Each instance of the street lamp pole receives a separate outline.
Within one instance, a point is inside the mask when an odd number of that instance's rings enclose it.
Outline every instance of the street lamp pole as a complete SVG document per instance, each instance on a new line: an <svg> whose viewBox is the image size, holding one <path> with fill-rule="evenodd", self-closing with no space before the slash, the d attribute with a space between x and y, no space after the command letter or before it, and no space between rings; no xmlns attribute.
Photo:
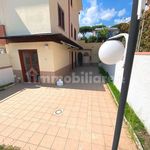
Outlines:
<svg viewBox="0 0 150 150"><path fill-rule="evenodd" d="M132 13L131 21L130 25L130 29L128 42L127 51L125 62L123 77L122 85L121 89L121 93L119 106L117 116L115 129L113 142L112 149L113 150L117 150L118 148L119 141L120 137L123 120L125 108L127 97L129 86L131 74L133 63L134 58L134 54L136 49L137 40L139 31L140 17L137 12L139 11L139 4L142 9L142 5L143 3L145 4L143 0L142 2L139 0L133 0Z"/></svg>

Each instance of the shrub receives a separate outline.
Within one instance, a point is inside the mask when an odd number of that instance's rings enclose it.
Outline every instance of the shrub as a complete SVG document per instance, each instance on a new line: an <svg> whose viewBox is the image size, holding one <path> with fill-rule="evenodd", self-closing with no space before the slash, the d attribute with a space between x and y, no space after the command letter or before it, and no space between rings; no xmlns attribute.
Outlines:
<svg viewBox="0 0 150 150"><path fill-rule="evenodd" d="M89 37L87 42L92 43L92 42L96 42L97 41L97 37L95 36L91 36Z"/></svg>

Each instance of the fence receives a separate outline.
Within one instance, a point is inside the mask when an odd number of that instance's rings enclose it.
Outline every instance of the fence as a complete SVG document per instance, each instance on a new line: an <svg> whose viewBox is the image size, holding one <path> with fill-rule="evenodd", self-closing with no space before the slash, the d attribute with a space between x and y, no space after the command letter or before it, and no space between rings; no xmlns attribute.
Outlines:
<svg viewBox="0 0 150 150"><path fill-rule="evenodd" d="M129 89L128 97L127 100L129 104L133 109L138 116L144 124L147 129L147 130L150 134L150 116L149 118L150 110L150 52L141 53L136 53L133 66L130 84ZM124 63L122 60L115 65L107 65L103 64L103 66L112 78L114 83L118 89L119 91L121 88L122 79L124 67Z"/></svg>

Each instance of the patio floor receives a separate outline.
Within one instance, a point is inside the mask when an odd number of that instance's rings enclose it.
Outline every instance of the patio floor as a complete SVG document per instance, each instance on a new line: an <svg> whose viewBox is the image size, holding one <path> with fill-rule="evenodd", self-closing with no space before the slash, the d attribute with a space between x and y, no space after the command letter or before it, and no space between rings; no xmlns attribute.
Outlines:
<svg viewBox="0 0 150 150"><path fill-rule="evenodd" d="M93 150L111 150L112 141L114 130L116 115L117 108L111 95L109 91L105 85L101 84L96 84L70 84L66 85L62 88L51 87L45 86L38 86L34 84L18 84L4 91L0 92L0 144L9 144L17 146L24 150ZM128 133L126 125L124 123L119 147L120 150L135 150L137 149L135 145L131 139ZM98 73L97 69L93 67L78 69L77 73L80 73L82 70L87 71L91 71L95 74L99 74ZM57 108L63 109L63 114L58 116L53 114Z"/></svg>

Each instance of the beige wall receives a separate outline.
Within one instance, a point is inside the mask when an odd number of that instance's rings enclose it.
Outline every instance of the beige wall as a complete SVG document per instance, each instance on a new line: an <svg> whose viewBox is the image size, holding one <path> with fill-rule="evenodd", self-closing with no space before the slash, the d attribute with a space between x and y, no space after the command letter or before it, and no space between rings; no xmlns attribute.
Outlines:
<svg viewBox="0 0 150 150"><path fill-rule="evenodd" d="M64 67L68 66L70 62L69 59L69 52L70 50L65 46L61 44L59 44L52 42L38 42L36 43L17 43L9 44L8 43L7 48L10 58L10 60L14 70L21 70L20 60L19 57L18 50L29 50L36 49L38 54L39 63L40 71L50 72L54 72ZM48 46L45 46L45 44L48 44Z"/></svg>
<svg viewBox="0 0 150 150"><path fill-rule="evenodd" d="M69 37L69 20L68 16L69 18L68 9L68 0L50 0L50 13L51 23L51 27L52 33L61 33L68 37ZM77 31L78 34L79 28L79 11L81 10L82 6L82 4L80 0L73 0L73 7L70 6L70 27L72 22L73 26L73 28L75 27ZM60 5L64 12L65 16L65 31L60 27L58 25L58 4ZM70 36L71 34L71 26L70 28ZM70 39L74 40L73 38Z"/></svg>
<svg viewBox="0 0 150 150"><path fill-rule="evenodd" d="M50 33L51 31L50 20L49 1L50 0L12 0L14 1L6 0L0 0L0 17L1 23L5 25L6 27L7 36L8 35L20 35L25 34L30 35L28 34L46 33Z"/></svg>
<svg viewBox="0 0 150 150"><path fill-rule="evenodd" d="M11 66L11 65L8 54L0 54L0 68L5 67Z"/></svg>
<svg viewBox="0 0 150 150"><path fill-rule="evenodd" d="M69 29L70 31L70 36L71 34L71 22L73 25L73 34L74 32L74 27L76 30L78 34L79 28L79 12L82 8L82 1L80 0L73 0L73 4L72 8L70 5L70 25L69 22L69 15L68 0L16 0L12 0L14 1L6 0L0 0L0 23L5 25L6 29L7 35L28 35L32 34L49 33L61 33L68 37L69 37ZM65 32L62 28L58 26L58 4L61 6L64 11L65 17ZM74 37L70 39L74 40Z"/></svg>
<svg viewBox="0 0 150 150"><path fill-rule="evenodd" d="M62 1L58 0L50 0L50 11L51 25L51 29L52 33L61 33L67 36L67 38L69 34L68 27L68 0L62 0L64 1L60 0ZM60 27L58 25L58 4L60 5L64 12L65 16L65 31Z"/></svg>
<svg viewBox="0 0 150 150"><path fill-rule="evenodd" d="M79 28L79 12L81 11L82 7L82 2L79 1L81 0L71 0L73 1L73 5L70 10L71 12L70 22L73 24L73 35L74 33L74 27L76 29L77 33L78 36ZM71 27L70 29L70 34L71 32ZM73 40L74 40L74 38L70 38Z"/></svg>
<svg viewBox="0 0 150 150"><path fill-rule="evenodd" d="M45 47L45 43L43 42L44 43L40 42L42 43L36 42L38 43L17 43L9 44L8 43L7 48L10 58L10 60L12 64L14 70L21 70L20 60L19 57L18 50L29 50L36 49L38 54L39 64L40 70L43 71L48 71L53 70L54 66L53 68L53 64L52 57L53 59L52 55L53 57L52 51L48 48L50 47Z"/></svg>
<svg viewBox="0 0 150 150"><path fill-rule="evenodd" d="M50 46L51 51L52 49L53 55L54 67L52 71L54 72L60 70L60 69L65 67L69 65L70 65L70 61L69 54L70 51L66 46L52 42Z"/></svg>
<svg viewBox="0 0 150 150"><path fill-rule="evenodd" d="M101 43L85 43L85 41L81 40L82 41L78 41L79 46L80 45L85 49L91 49L92 51L91 50L92 63L98 63L99 62L98 53L99 49L101 45Z"/></svg>

